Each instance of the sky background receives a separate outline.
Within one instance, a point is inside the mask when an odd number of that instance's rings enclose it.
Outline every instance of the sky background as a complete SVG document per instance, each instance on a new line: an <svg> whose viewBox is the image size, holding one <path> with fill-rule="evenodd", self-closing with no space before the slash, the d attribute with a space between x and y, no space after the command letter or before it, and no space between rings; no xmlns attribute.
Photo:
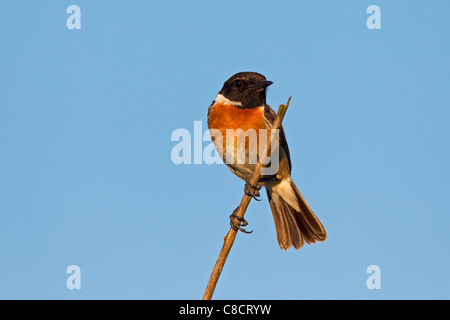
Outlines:
<svg viewBox="0 0 450 320"><path fill-rule="evenodd" d="M450 299L449 217L450 199L450 93L450 1L371 0L319 1L86 1L0 1L0 299L201 299L229 226L229 216L242 198L244 184L222 164L174 165L171 159L172 131L182 127L193 133L194 121L202 121L205 131L207 108L227 78L239 71L257 71L272 81L267 102L275 109L293 96L284 124L293 164L292 178L328 231L328 241L285 252L279 249L269 205L264 191L262 202L251 202L246 215L252 235L238 234L212 298L219 299ZM381 7L381 31L366 28L367 7L373 3ZM73 3L81 7L81 30L68 30L66 8ZM78 265L81 270L81 290L69 290L66 285L68 265ZM381 290L368 290L366 268L377 264L381 270Z"/></svg>

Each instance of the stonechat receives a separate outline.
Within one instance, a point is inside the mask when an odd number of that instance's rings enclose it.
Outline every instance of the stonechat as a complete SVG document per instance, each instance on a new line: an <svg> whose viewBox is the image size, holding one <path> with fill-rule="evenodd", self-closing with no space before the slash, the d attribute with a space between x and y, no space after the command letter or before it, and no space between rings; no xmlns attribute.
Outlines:
<svg viewBox="0 0 450 320"><path fill-rule="evenodd" d="M301 248L305 242L309 244L326 240L327 236L325 228L308 205L291 178L292 163L287 142L283 128L281 127L278 134L278 148L271 150L271 131L276 115L270 106L266 104L266 90L273 82L269 81L261 74L253 72L241 72L234 75L226 81L209 108L207 118L212 140L218 152L230 170L245 182L245 193L254 197L259 196L259 190L265 186L274 221L278 240L280 248L286 250L293 246L296 250ZM278 166L272 174L261 175L258 185L253 187L249 182L255 170L259 156L262 142L269 146L268 151L278 152ZM244 231L242 224L236 225L231 222L232 227Z"/></svg>

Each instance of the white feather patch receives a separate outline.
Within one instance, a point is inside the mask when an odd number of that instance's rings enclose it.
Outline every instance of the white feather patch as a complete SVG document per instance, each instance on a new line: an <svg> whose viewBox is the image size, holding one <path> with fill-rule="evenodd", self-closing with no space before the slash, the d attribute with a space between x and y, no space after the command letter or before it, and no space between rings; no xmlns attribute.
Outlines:
<svg viewBox="0 0 450 320"><path fill-rule="evenodd" d="M240 106L242 106L242 103L240 102L231 101L222 95L220 94L218 94L215 99L215 103L223 103L231 105Z"/></svg>
<svg viewBox="0 0 450 320"><path fill-rule="evenodd" d="M278 184L273 187L272 190L275 193L285 201L294 209L298 212L300 212L300 210L297 198L295 194L295 192L291 185L292 180L289 178L285 178Z"/></svg>

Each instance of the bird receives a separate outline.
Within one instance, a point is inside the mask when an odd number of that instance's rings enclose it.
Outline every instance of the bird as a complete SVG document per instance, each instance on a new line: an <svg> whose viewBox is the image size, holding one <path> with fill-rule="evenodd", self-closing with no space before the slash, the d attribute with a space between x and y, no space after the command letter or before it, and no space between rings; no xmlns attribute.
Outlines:
<svg viewBox="0 0 450 320"><path fill-rule="evenodd" d="M244 193L258 200L260 188L265 187L275 226L278 244L282 250L287 250L292 247L299 250L305 243L310 244L320 241L326 241L327 233L323 225L311 209L297 187L292 180L291 175L292 164L289 150L284 130L281 126L278 136L278 169L272 174L261 176L256 186L250 184L250 180L255 170L257 161L250 159L255 152L258 160L260 149L258 143L265 142L266 131L270 150L270 131L277 115L266 102L266 96L267 88L274 83L267 80L265 76L256 72L239 72L229 78L214 99L208 109L207 122L213 143L218 153L227 166L236 176L245 181ZM234 230L247 231L241 226L246 226L248 222L233 213L230 217L230 224ZM253 132L257 135L256 144L251 141L249 132ZM244 139L245 144L238 144L239 138ZM235 134L227 135L227 131ZM238 219L238 225L233 218Z"/></svg>

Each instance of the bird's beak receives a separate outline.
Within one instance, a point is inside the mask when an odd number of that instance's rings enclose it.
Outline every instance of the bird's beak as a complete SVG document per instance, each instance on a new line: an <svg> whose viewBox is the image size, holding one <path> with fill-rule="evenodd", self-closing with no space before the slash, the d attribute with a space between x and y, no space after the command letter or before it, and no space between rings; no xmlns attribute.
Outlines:
<svg viewBox="0 0 450 320"><path fill-rule="evenodd" d="M273 84L273 82L271 81L262 81L262 82L256 85L255 88L260 89L264 89Z"/></svg>

